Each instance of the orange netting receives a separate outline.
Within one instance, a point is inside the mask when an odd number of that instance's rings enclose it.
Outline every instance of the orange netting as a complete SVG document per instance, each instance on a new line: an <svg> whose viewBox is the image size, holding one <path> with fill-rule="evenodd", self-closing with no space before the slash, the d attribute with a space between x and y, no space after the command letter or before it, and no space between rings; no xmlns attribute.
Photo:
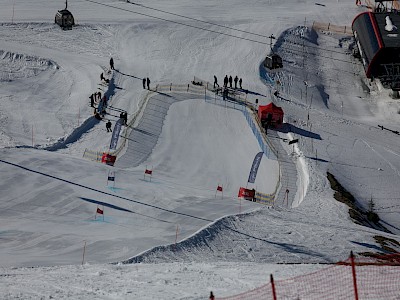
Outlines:
<svg viewBox="0 0 400 300"><path fill-rule="evenodd" d="M347 260L315 272L285 280L272 281L269 283L252 290L234 296L219 298L215 298L219 300L243 300L247 299L251 300L284 299L357 299L400 299L400 254L371 257L362 257L355 259L353 265L350 258ZM353 275L353 266L355 273L355 282ZM273 291L273 286L275 289L275 297Z"/></svg>

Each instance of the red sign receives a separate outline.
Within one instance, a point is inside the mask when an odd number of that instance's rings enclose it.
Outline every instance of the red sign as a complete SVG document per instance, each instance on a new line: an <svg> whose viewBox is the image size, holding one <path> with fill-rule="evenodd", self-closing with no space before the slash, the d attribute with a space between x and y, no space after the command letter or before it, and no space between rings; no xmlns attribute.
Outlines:
<svg viewBox="0 0 400 300"><path fill-rule="evenodd" d="M150 170L146 169L145 171L145 175L146 174L152 175L152 170Z"/></svg>
<svg viewBox="0 0 400 300"><path fill-rule="evenodd" d="M217 192L218 191L222 192L223 190L222 186L218 186L217 188Z"/></svg>
<svg viewBox="0 0 400 300"><path fill-rule="evenodd" d="M253 189L248 189L241 187L240 187L238 195L239 199L241 197L245 198L249 198L253 199L255 195L255 190Z"/></svg>
<svg viewBox="0 0 400 300"><path fill-rule="evenodd" d="M99 214L103 214L103 210L102 210L99 208L97 208L97 213Z"/></svg>

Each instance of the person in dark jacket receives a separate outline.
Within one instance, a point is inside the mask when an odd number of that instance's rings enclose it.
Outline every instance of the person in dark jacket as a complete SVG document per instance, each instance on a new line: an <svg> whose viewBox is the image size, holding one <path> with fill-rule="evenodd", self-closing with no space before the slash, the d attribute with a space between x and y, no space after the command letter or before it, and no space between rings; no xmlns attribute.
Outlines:
<svg viewBox="0 0 400 300"><path fill-rule="evenodd" d="M114 61L112 57L110 59L110 67L113 71L114 69Z"/></svg>
<svg viewBox="0 0 400 300"><path fill-rule="evenodd" d="M211 291L210 293L209 300L215 300L215 298L213 292Z"/></svg>
<svg viewBox="0 0 400 300"><path fill-rule="evenodd" d="M229 82L230 88L232 88L232 76L229 76L229 80L228 78Z"/></svg>
<svg viewBox="0 0 400 300"><path fill-rule="evenodd" d="M242 88L242 78L240 78L239 81L239 86L241 90Z"/></svg>
<svg viewBox="0 0 400 300"><path fill-rule="evenodd" d="M238 77L236 76L235 75L234 82L235 89L237 89Z"/></svg>
<svg viewBox="0 0 400 300"><path fill-rule="evenodd" d="M224 79L224 87L227 87L228 83L228 76L226 75Z"/></svg>
<svg viewBox="0 0 400 300"><path fill-rule="evenodd" d="M150 80L147 76L147 89L150 90Z"/></svg>
<svg viewBox="0 0 400 300"><path fill-rule="evenodd" d="M94 94L93 94L89 97L90 99L90 103L91 107L94 107L94 99L96 95Z"/></svg>
<svg viewBox="0 0 400 300"><path fill-rule="evenodd" d="M216 76L214 74L214 89L217 85L219 87L218 81Z"/></svg>
<svg viewBox="0 0 400 300"><path fill-rule="evenodd" d="M143 78L142 82L143 86L143 89L147 88L146 87L146 78Z"/></svg>
<svg viewBox="0 0 400 300"><path fill-rule="evenodd" d="M107 132L112 132L112 129L111 128L112 124L110 120L106 123L106 126Z"/></svg>

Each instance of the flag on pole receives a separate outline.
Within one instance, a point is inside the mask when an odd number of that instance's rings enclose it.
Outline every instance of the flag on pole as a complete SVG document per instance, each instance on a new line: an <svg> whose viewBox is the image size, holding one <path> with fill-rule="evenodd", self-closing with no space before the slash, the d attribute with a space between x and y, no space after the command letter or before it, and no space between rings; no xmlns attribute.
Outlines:
<svg viewBox="0 0 400 300"><path fill-rule="evenodd" d="M145 174L152 175L152 170L150 170L146 169L145 172Z"/></svg>
<svg viewBox="0 0 400 300"><path fill-rule="evenodd" d="M108 175L108 181L115 181L115 176L114 172L110 172Z"/></svg>
<svg viewBox="0 0 400 300"><path fill-rule="evenodd" d="M99 214L103 215L104 211L103 213L103 209L102 211L101 209L97 207L97 212L96 210L97 214Z"/></svg>
<svg viewBox="0 0 400 300"><path fill-rule="evenodd" d="M218 185L217 190L218 191L222 192L223 191L223 187Z"/></svg>

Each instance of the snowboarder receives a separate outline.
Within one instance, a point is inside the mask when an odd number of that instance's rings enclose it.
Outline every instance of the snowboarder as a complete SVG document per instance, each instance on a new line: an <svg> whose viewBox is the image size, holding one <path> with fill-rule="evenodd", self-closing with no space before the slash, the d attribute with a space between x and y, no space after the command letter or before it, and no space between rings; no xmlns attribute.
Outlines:
<svg viewBox="0 0 400 300"><path fill-rule="evenodd" d="M114 69L114 62L112 56L110 59L110 67L113 71Z"/></svg>
<svg viewBox="0 0 400 300"><path fill-rule="evenodd" d="M112 124L110 120L106 123L106 126L107 132L112 132L112 129L111 128Z"/></svg>
<svg viewBox="0 0 400 300"><path fill-rule="evenodd" d="M241 90L242 88L242 78L240 78L239 81L239 86Z"/></svg>
<svg viewBox="0 0 400 300"><path fill-rule="evenodd" d="M216 84L219 88L218 80L217 82L217 78L214 74L214 89L216 86Z"/></svg>
<svg viewBox="0 0 400 300"><path fill-rule="evenodd" d="M226 75L224 79L224 87L227 87L228 83L228 76Z"/></svg>
<svg viewBox="0 0 400 300"><path fill-rule="evenodd" d="M147 76L147 89L150 90L150 80Z"/></svg>
<svg viewBox="0 0 400 300"><path fill-rule="evenodd" d="M229 80L230 88L232 88L232 76L229 76Z"/></svg>
<svg viewBox="0 0 400 300"><path fill-rule="evenodd" d="M238 78L236 75L234 79L235 89L237 89L237 86Z"/></svg>
<svg viewBox="0 0 400 300"><path fill-rule="evenodd" d="M215 300L215 298L212 291L210 293L209 300Z"/></svg>
<svg viewBox="0 0 400 300"><path fill-rule="evenodd" d="M146 87L146 78L143 78L142 82L143 84L143 89L147 88Z"/></svg>

